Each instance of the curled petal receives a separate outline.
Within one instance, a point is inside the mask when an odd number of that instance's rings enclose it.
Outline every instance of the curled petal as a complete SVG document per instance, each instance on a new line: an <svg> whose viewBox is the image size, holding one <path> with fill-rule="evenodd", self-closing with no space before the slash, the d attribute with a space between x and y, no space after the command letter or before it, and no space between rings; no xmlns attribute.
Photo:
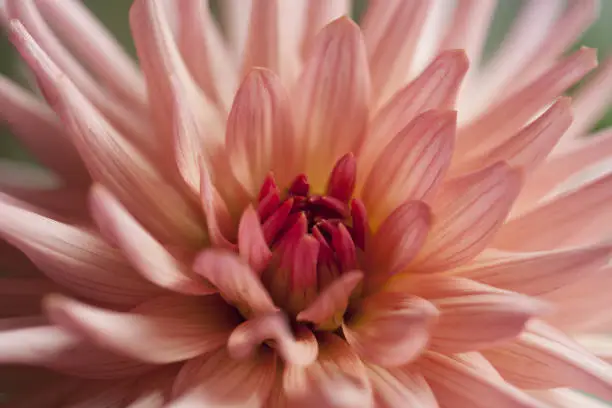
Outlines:
<svg viewBox="0 0 612 408"><path fill-rule="evenodd" d="M238 236L238 249L240 254L249 264L256 273L261 274L268 264L272 256L272 253L265 240L258 215L253 207L249 206L244 212L239 225Z"/></svg>
<svg viewBox="0 0 612 408"><path fill-rule="evenodd" d="M383 291L369 297L364 300L355 316L343 324L343 331L347 342L365 359L373 363L385 366L400 366L410 362L418 357L423 351L430 339L430 332L433 324L438 316L438 311L433 305L424 299L398 292L387 292Z"/></svg>
<svg viewBox="0 0 612 408"><path fill-rule="evenodd" d="M220 294L230 303L244 309L243 313L255 315L268 314L277 310L268 293L255 273L249 266L233 253L217 250L204 250L197 257L194 264L194 270L209 280L218 289Z"/></svg>
<svg viewBox="0 0 612 408"><path fill-rule="evenodd" d="M235 249L235 245L230 240L228 236L231 221L227 205L213 184L207 167L205 163L200 160L200 190L202 206L205 216L209 238L214 246L216 246L227 249Z"/></svg>
<svg viewBox="0 0 612 408"><path fill-rule="evenodd" d="M144 303L127 313L115 312L87 305L58 295L48 298L46 305L47 314L53 322L88 339L99 346L142 361L157 364L164 364L194 357L200 354L215 350L224 345L235 322L235 315L217 296L210 296L197 298L187 297L159 297Z"/></svg>
<svg viewBox="0 0 612 408"><path fill-rule="evenodd" d="M236 407L243 407L263 408L276 378L276 359L273 353L263 351L248 359L233 359L228 355L226 350L222 349L212 354L193 359L183 365L174 385L174 394L178 397L170 404L166 406L170 408L189 408L197 406Z"/></svg>
<svg viewBox="0 0 612 408"><path fill-rule="evenodd" d="M372 392L365 367L357 355L347 343L334 334L328 333L323 335L318 360L308 366L300 366L292 365L286 366L283 375L283 387L289 402L289 406L302 407L322 406L336 408L345 408L360 407L369 408L373 407Z"/></svg>
<svg viewBox="0 0 612 408"><path fill-rule="evenodd" d="M286 319L280 312L275 314L264 315L248 320L240 325L233 331L228 340L228 352L232 358L248 358L254 354L257 346L267 341L272 341L275 348L287 364L302 365L307 365L316 360L318 349L317 341L311 331L303 327L299 329L295 339Z"/></svg>
<svg viewBox="0 0 612 408"><path fill-rule="evenodd" d="M352 197L356 181L356 169L357 163L355 157L352 153L348 153L338 161L332 171L327 186L327 196L335 198L346 203Z"/></svg>

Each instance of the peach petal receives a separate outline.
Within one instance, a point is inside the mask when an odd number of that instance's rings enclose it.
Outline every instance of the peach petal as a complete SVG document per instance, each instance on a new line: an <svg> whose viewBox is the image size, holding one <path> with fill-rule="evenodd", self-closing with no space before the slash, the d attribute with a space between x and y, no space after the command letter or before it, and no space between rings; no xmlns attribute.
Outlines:
<svg viewBox="0 0 612 408"><path fill-rule="evenodd" d="M287 364L300 365L308 365L317 359L318 347L317 340L309 329L303 327L298 329L295 338L292 333L285 316L280 313L264 315L248 320L240 325L233 331L228 340L228 351L231 357L242 359L251 357L255 352L258 346L267 341L272 341L275 349Z"/></svg>
<svg viewBox="0 0 612 408"><path fill-rule="evenodd" d="M609 214L607 210L612 192L612 174L607 174L593 181L587 182L569 191L559 194L505 223L500 229L494 239L492 246L499 249L517 251L551 250L561 246L584 245L598 240L606 231L602 226L602 221L606 221Z"/></svg>
<svg viewBox="0 0 612 408"><path fill-rule="evenodd" d="M212 354L191 360L183 366L174 384L174 393L176 397L167 407L172 408L190 408L196 406L235 407L241 406L257 408L263 408L276 378L277 362L272 352L261 352L249 359L241 360L232 359L223 349Z"/></svg>
<svg viewBox="0 0 612 408"><path fill-rule="evenodd" d="M350 271L343 274L324 288L315 299L311 302L309 306L302 311L297 316L297 320L312 323L319 326L329 323L335 328L340 326L342 322L342 317L348 305L349 300L352 294L363 278L363 272L359 271Z"/></svg>
<svg viewBox="0 0 612 408"><path fill-rule="evenodd" d="M359 354L362 358L372 363L387 367L394 367L406 364L417 358L424 350L430 339L430 331L438 316L438 311L432 304L422 298L398 292L384 291L366 298L360 306L355 316L342 325L344 335L347 341ZM396 330L398 326L403 327L401 331Z"/></svg>
<svg viewBox="0 0 612 408"><path fill-rule="evenodd" d="M448 112L428 111L419 116L397 134L384 149L374 164L364 184L361 197L368 210L369 217L375 225L379 223L401 204L409 200L426 200L432 196L437 186L441 183L451 159L456 123L456 112Z"/></svg>
<svg viewBox="0 0 612 408"><path fill-rule="evenodd" d="M212 182L208 168L204 162L200 160L200 192L203 211L205 215L209 239L213 245L222 248L232 250L237 248L230 240L229 233L231 226L231 220L228 207L225 202Z"/></svg>
<svg viewBox="0 0 612 408"><path fill-rule="evenodd" d="M589 352L609 364L612 363L612 343L609 335L605 334L580 334L574 337L574 339L577 343Z"/></svg>
<svg viewBox="0 0 612 408"><path fill-rule="evenodd" d="M79 342L78 337L57 327L51 326L38 326L11 330L7 330L0 332L0 343L2 352L0 355L0 360L4 364L34 364L38 365L52 360L56 355L76 346Z"/></svg>
<svg viewBox="0 0 612 408"><path fill-rule="evenodd" d="M201 252L197 257L194 264L194 271L206 278L215 286L226 301L242 309L243 313L255 316L275 312L277 309L265 288L255 273L246 263L233 253L220 250L209 249Z"/></svg>
<svg viewBox="0 0 612 408"><path fill-rule="evenodd" d="M425 69L421 74L405 87L399 90L373 117L369 126L368 134L360 151L358 166L359 179L365 179L374 163L392 139L405 128L418 115L432 109L447 110L454 108L456 96L464 76L468 69L468 62L465 52L452 50L440 53Z"/></svg>
<svg viewBox="0 0 612 408"><path fill-rule="evenodd" d="M403 85L413 60L422 29L428 12L431 5L430 1L407 2L400 0L385 1L381 0L370 1L362 23L363 27L365 42L368 52L368 58L372 73L372 81L375 105L379 105L387 100L391 93L399 86Z"/></svg>
<svg viewBox="0 0 612 408"><path fill-rule="evenodd" d="M255 273L261 274L268 264L272 257L272 253L265 240L259 217L251 204L244 212L240 221L238 232L238 248L240 254L249 264Z"/></svg>
<svg viewBox="0 0 612 408"><path fill-rule="evenodd" d="M265 69L257 68L249 71L237 92L227 120L226 142L230 163L241 183L245 186L252 196L256 195L262 183L271 170L281 185L287 184L295 171L295 161L298 159L293 124L288 96L276 74Z"/></svg>
<svg viewBox="0 0 612 408"><path fill-rule="evenodd" d="M162 364L179 361L218 349L224 345L235 322L234 312L225 307L220 298L213 296L195 298L167 296L155 298L140 305L131 311L124 313L107 310L84 304L58 295L47 298L46 309L50 320L59 325L86 338L99 346L144 362Z"/></svg>
<svg viewBox="0 0 612 408"><path fill-rule="evenodd" d="M612 248L608 245L594 245L582 247L547 251L514 253L510 252L500 254L487 259L477 259L468 265L452 270L450 273L456 276L464 277L493 286L531 296L542 296L567 287L594 274L610 260Z"/></svg>
<svg viewBox="0 0 612 408"><path fill-rule="evenodd" d="M544 389L562 387L570 387L579 389L605 399L610 399L612 394L612 366L594 356L561 332L542 322L534 321L520 337L510 344L483 352L484 356L491 362L506 380L522 388L531 389Z"/></svg>
<svg viewBox="0 0 612 408"><path fill-rule="evenodd" d="M372 384L376 405L376 407L383 408L393 408L401 406L415 408L438 408L438 404L434 395L426 381L418 371L409 367L393 368L388 369L373 365L367 365L368 376Z"/></svg>
<svg viewBox="0 0 612 408"><path fill-rule="evenodd" d="M281 57L279 54L280 49L279 45L281 34L279 31L279 6L277 0L259 0L255 7L251 7L249 22L249 27L242 68L242 72L243 76L248 74L253 67L261 67L280 72Z"/></svg>
<svg viewBox="0 0 612 408"><path fill-rule="evenodd" d="M215 289L211 285L204 281L191 270L191 266L172 256L167 249L146 231L108 190L98 184L92 187L90 196L92 211L99 226L110 233L117 244L142 276L158 286L181 293L190 295L215 293Z"/></svg>
<svg viewBox="0 0 612 408"><path fill-rule="evenodd" d="M546 408L547 406L522 391L503 381L491 366L477 353L456 354L448 356L431 352L418 362L418 368L432 389L436 398L441 406L484 408L496 407L503 408Z"/></svg>
<svg viewBox="0 0 612 408"><path fill-rule="evenodd" d="M497 163L482 170L447 182L441 189L442 193L433 204L432 209L434 220L426 241L422 249L413 264L416 271L428 271L446 269L465 263L483 250L489 243L498 228L502 226L520 189L521 180L520 173L504 163Z"/></svg>
<svg viewBox="0 0 612 408"><path fill-rule="evenodd" d="M283 387L290 407L304 407L321 406L337 408L362 407L367 408L373 407L372 389L367 374L367 370L358 356L347 343L334 334L324 333L320 347L319 358L312 364L308 366L302 366L290 365L286 366L283 375Z"/></svg>
<svg viewBox="0 0 612 408"><path fill-rule="evenodd" d="M368 108L370 88L365 48L359 27L348 18L342 17L327 25L318 36L294 90L296 129L307 164L306 168L311 184L319 188L324 188L324 184L337 159L348 152L355 152L364 137L368 118Z"/></svg>
<svg viewBox="0 0 612 408"><path fill-rule="evenodd" d="M6 196L0 198L0 235L10 243L22 250L51 280L87 298L118 305L135 305L160 292L159 288L142 278L132 270L118 251L107 244L99 235L83 228L59 222L30 211L19 203Z"/></svg>
<svg viewBox="0 0 612 408"><path fill-rule="evenodd" d="M305 20L303 25L303 29L301 41L301 53L303 58L307 58L310 52L317 35L328 23L343 16L351 16L351 2L346 0L312 0L307 3Z"/></svg>
<svg viewBox="0 0 612 408"><path fill-rule="evenodd" d="M556 408L573 408L577 407L584 408L609 408L609 404L594 397L589 396L579 391L568 389L558 388L560 389L555 389L529 392L531 395Z"/></svg>

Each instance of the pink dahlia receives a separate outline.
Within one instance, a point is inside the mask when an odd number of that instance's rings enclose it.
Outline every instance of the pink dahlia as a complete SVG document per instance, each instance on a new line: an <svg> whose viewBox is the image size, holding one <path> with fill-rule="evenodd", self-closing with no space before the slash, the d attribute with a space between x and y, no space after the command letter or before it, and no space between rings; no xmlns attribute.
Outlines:
<svg viewBox="0 0 612 408"><path fill-rule="evenodd" d="M493 59L482 66L480 59L495 1L457 0L449 11L449 3L420 0L371 0L361 27L347 17L349 1L293 0L222 1L223 36L204 0L136 0L129 15L141 69L137 67L77 0L7 0L2 12L12 40L32 72L44 101L4 78L0 82L0 114L48 171L22 163L1 161L0 236L4 237L0 306L0 384L10 407L348 407L483 408L598 407L603 405L582 391L612 401L612 338L610 243L612 175L592 166L612 156L611 133L584 138L612 96L612 63L606 63L578 93L573 103L561 94L597 66L593 49L562 53L595 18L595 1L528 1Z"/></svg>

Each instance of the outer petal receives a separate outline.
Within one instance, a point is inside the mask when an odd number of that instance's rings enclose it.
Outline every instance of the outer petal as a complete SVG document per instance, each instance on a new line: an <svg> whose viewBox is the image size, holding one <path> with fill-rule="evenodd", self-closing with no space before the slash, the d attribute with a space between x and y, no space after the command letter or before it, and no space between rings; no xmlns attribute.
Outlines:
<svg viewBox="0 0 612 408"><path fill-rule="evenodd" d="M83 296L100 301L121 305L134 305L158 293L160 289L143 279L132 270L118 251L110 246L98 235L83 228L61 223L30 211L17 202L5 196L0 198L0 235L21 250L51 279L61 285Z"/></svg>
<svg viewBox="0 0 612 408"><path fill-rule="evenodd" d="M492 367L478 353L470 353L447 356L435 353L428 353L418 364L419 369L432 389L442 407L448 406L466 408L470 407L479 408L497 407L502 408L546 408L546 405L502 380Z"/></svg>
<svg viewBox="0 0 612 408"><path fill-rule="evenodd" d="M432 196L437 186L441 183L451 159L456 122L456 112L445 112L429 111L419 116L395 136L383 151L373 167L366 180L361 194L363 202L368 210L368 216L376 226L401 204L409 200L426 200Z"/></svg>
<svg viewBox="0 0 612 408"><path fill-rule="evenodd" d="M291 407L302 407L323 406L333 408L368 408L373 407L372 391L365 367L359 358L347 343L332 333L325 333L322 342L318 361L307 367L291 365L286 367L283 376L283 387Z"/></svg>
<svg viewBox="0 0 612 408"><path fill-rule="evenodd" d="M281 57L279 54L280 50L280 38L282 34L279 31L279 6L277 0L259 0L254 7L251 8L249 23L249 30L243 60L242 72L244 76L254 67L260 67L267 68L276 72L280 73Z"/></svg>
<svg viewBox="0 0 612 408"><path fill-rule="evenodd" d="M608 408L609 404L594 397L591 397L582 393L582 392L569 389L551 389L553 390L537 391L531 392L532 395L556 408L573 408L577 407L586 408Z"/></svg>
<svg viewBox="0 0 612 408"><path fill-rule="evenodd" d="M172 408L189 408L198 406L263 408L266 400L276 378L276 359L271 352L262 352L250 359L244 360L236 360L231 358L225 350L219 350L213 354L194 359L185 364L181 370L174 386L174 394L179 397L167 407Z"/></svg>
<svg viewBox="0 0 612 408"><path fill-rule="evenodd" d="M302 76L297 82L294 95L295 101L296 126L307 164L306 168L311 184L323 189L328 175L337 159L349 152L355 152L364 137L368 118L369 93L370 89L368 68L363 41L359 27L347 18L339 18L322 30L305 65Z"/></svg>
<svg viewBox="0 0 612 408"><path fill-rule="evenodd" d="M207 294L214 293L215 289L205 282L191 270L191 266L180 261L170 254L167 249L151 236L103 186L95 185L92 190L91 196L92 210L100 228L110 233L118 245L124 252L143 277L160 286L184 294Z"/></svg>
<svg viewBox="0 0 612 408"><path fill-rule="evenodd" d="M612 248L608 244L592 246L539 252L507 253L502 252L487 258L478 259L467 265L451 271L453 275L464 277L507 290L531 296L541 296L569 286L578 281L591 276L607 263L610 258Z"/></svg>
<svg viewBox="0 0 612 408"><path fill-rule="evenodd" d="M487 351L483 353L499 371L506 380L522 388L532 389L551 388L570 386L596 395L605 399L610 399L612 394L612 366L598 359L562 333L542 322L533 322L525 333L514 342L509 345Z"/></svg>
<svg viewBox="0 0 612 408"><path fill-rule="evenodd" d="M474 173L451 181L441 188L442 193L433 205L434 222L423 248L415 260L412 267L415 271L428 271L445 269L465 263L485 248L496 231L503 223L520 188L520 174L503 163L498 163Z"/></svg>
<svg viewBox="0 0 612 408"><path fill-rule="evenodd" d="M200 253L196 259L194 266L194 270L209 280L218 289L220 294L230 303L240 308L243 313L258 315L274 312L278 309L274 305L270 296L255 273L247 264L238 257L230 252L213 250L205 250Z"/></svg>
<svg viewBox="0 0 612 408"><path fill-rule="evenodd" d="M235 313L224 306L220 298L215 296L197 298L185 297L160 297L144 303L127 313L120 313L89 306L67 298L56 296L48 299L46 306L48 315L53 322L88 339L98 345L139 360L156 364L163 364L187 359L222 347L226 342L232 326L236 324Z"/></svg>
<svg viewBox="0 0 612 408"><path fill-rule="evenodd" d="M407 367L387 369L373 365L367 365L368 375L373 387L376 404L376 407L383 408L408 407L415 408L438 408L438 403L434 395L426 381L421 374L417 370Z"/></svg>
<svg viewBox="0 0 612 408"><path fill-rule="evenodd" d="M365 299L356 315L342 326L346 340L364 359L383 366L400 366L410 362L419 356L429 341L431 328L438 315L438 311L432 304L421 298L397 292L381 292ZM402 330L396 329L402 326Z"/></svg>
<svg viewBox="0 0 612 408"><path fill-rule="evenodd" d="M295 138L288 96L282 86L278 77L271 70L255 69L248 73L236 95L227 122L226 142L231 166L235 169L238 178L251 194L255 196L266 176L272 171L281 185L288 184L295 171L295 160L298 160Z"/></svg>

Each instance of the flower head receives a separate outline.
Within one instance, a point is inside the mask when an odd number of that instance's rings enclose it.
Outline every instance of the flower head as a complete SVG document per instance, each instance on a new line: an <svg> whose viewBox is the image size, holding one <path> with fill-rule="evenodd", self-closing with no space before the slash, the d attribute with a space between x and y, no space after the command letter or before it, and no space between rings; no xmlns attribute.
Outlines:
<svg viewBox="0 0 612 408"><path fill-rule="evenodd" d="M443 25L444 7L429 1L371 1L360 27L348 17L347 1L223 1L223 35L204 0L135 0L129 15L141 68L137 68L92 16L75 0L7 0L2 14L13 42L34 75L44 103L5 78L0 83L1 117L60 181L49 188L46 171L7 161L0 202L0 233L7 274L1 278L0 362L7 365L11 398L29 406L189 407L200 406L304 407L501 407L524 408L583 406L596 403L573 388L612 400L611 342L606 342L610 245L607 236L611 175L604 174L566 186L563 182L612 154L609 135L583 138L609 101L612 71L608 62L581 88L573 103L561 94L597 66L593 49L561 55L596 15L594 1L527 3L494 58L483 66L479 60L494 7L492 1L459 0Z"/></svg>

